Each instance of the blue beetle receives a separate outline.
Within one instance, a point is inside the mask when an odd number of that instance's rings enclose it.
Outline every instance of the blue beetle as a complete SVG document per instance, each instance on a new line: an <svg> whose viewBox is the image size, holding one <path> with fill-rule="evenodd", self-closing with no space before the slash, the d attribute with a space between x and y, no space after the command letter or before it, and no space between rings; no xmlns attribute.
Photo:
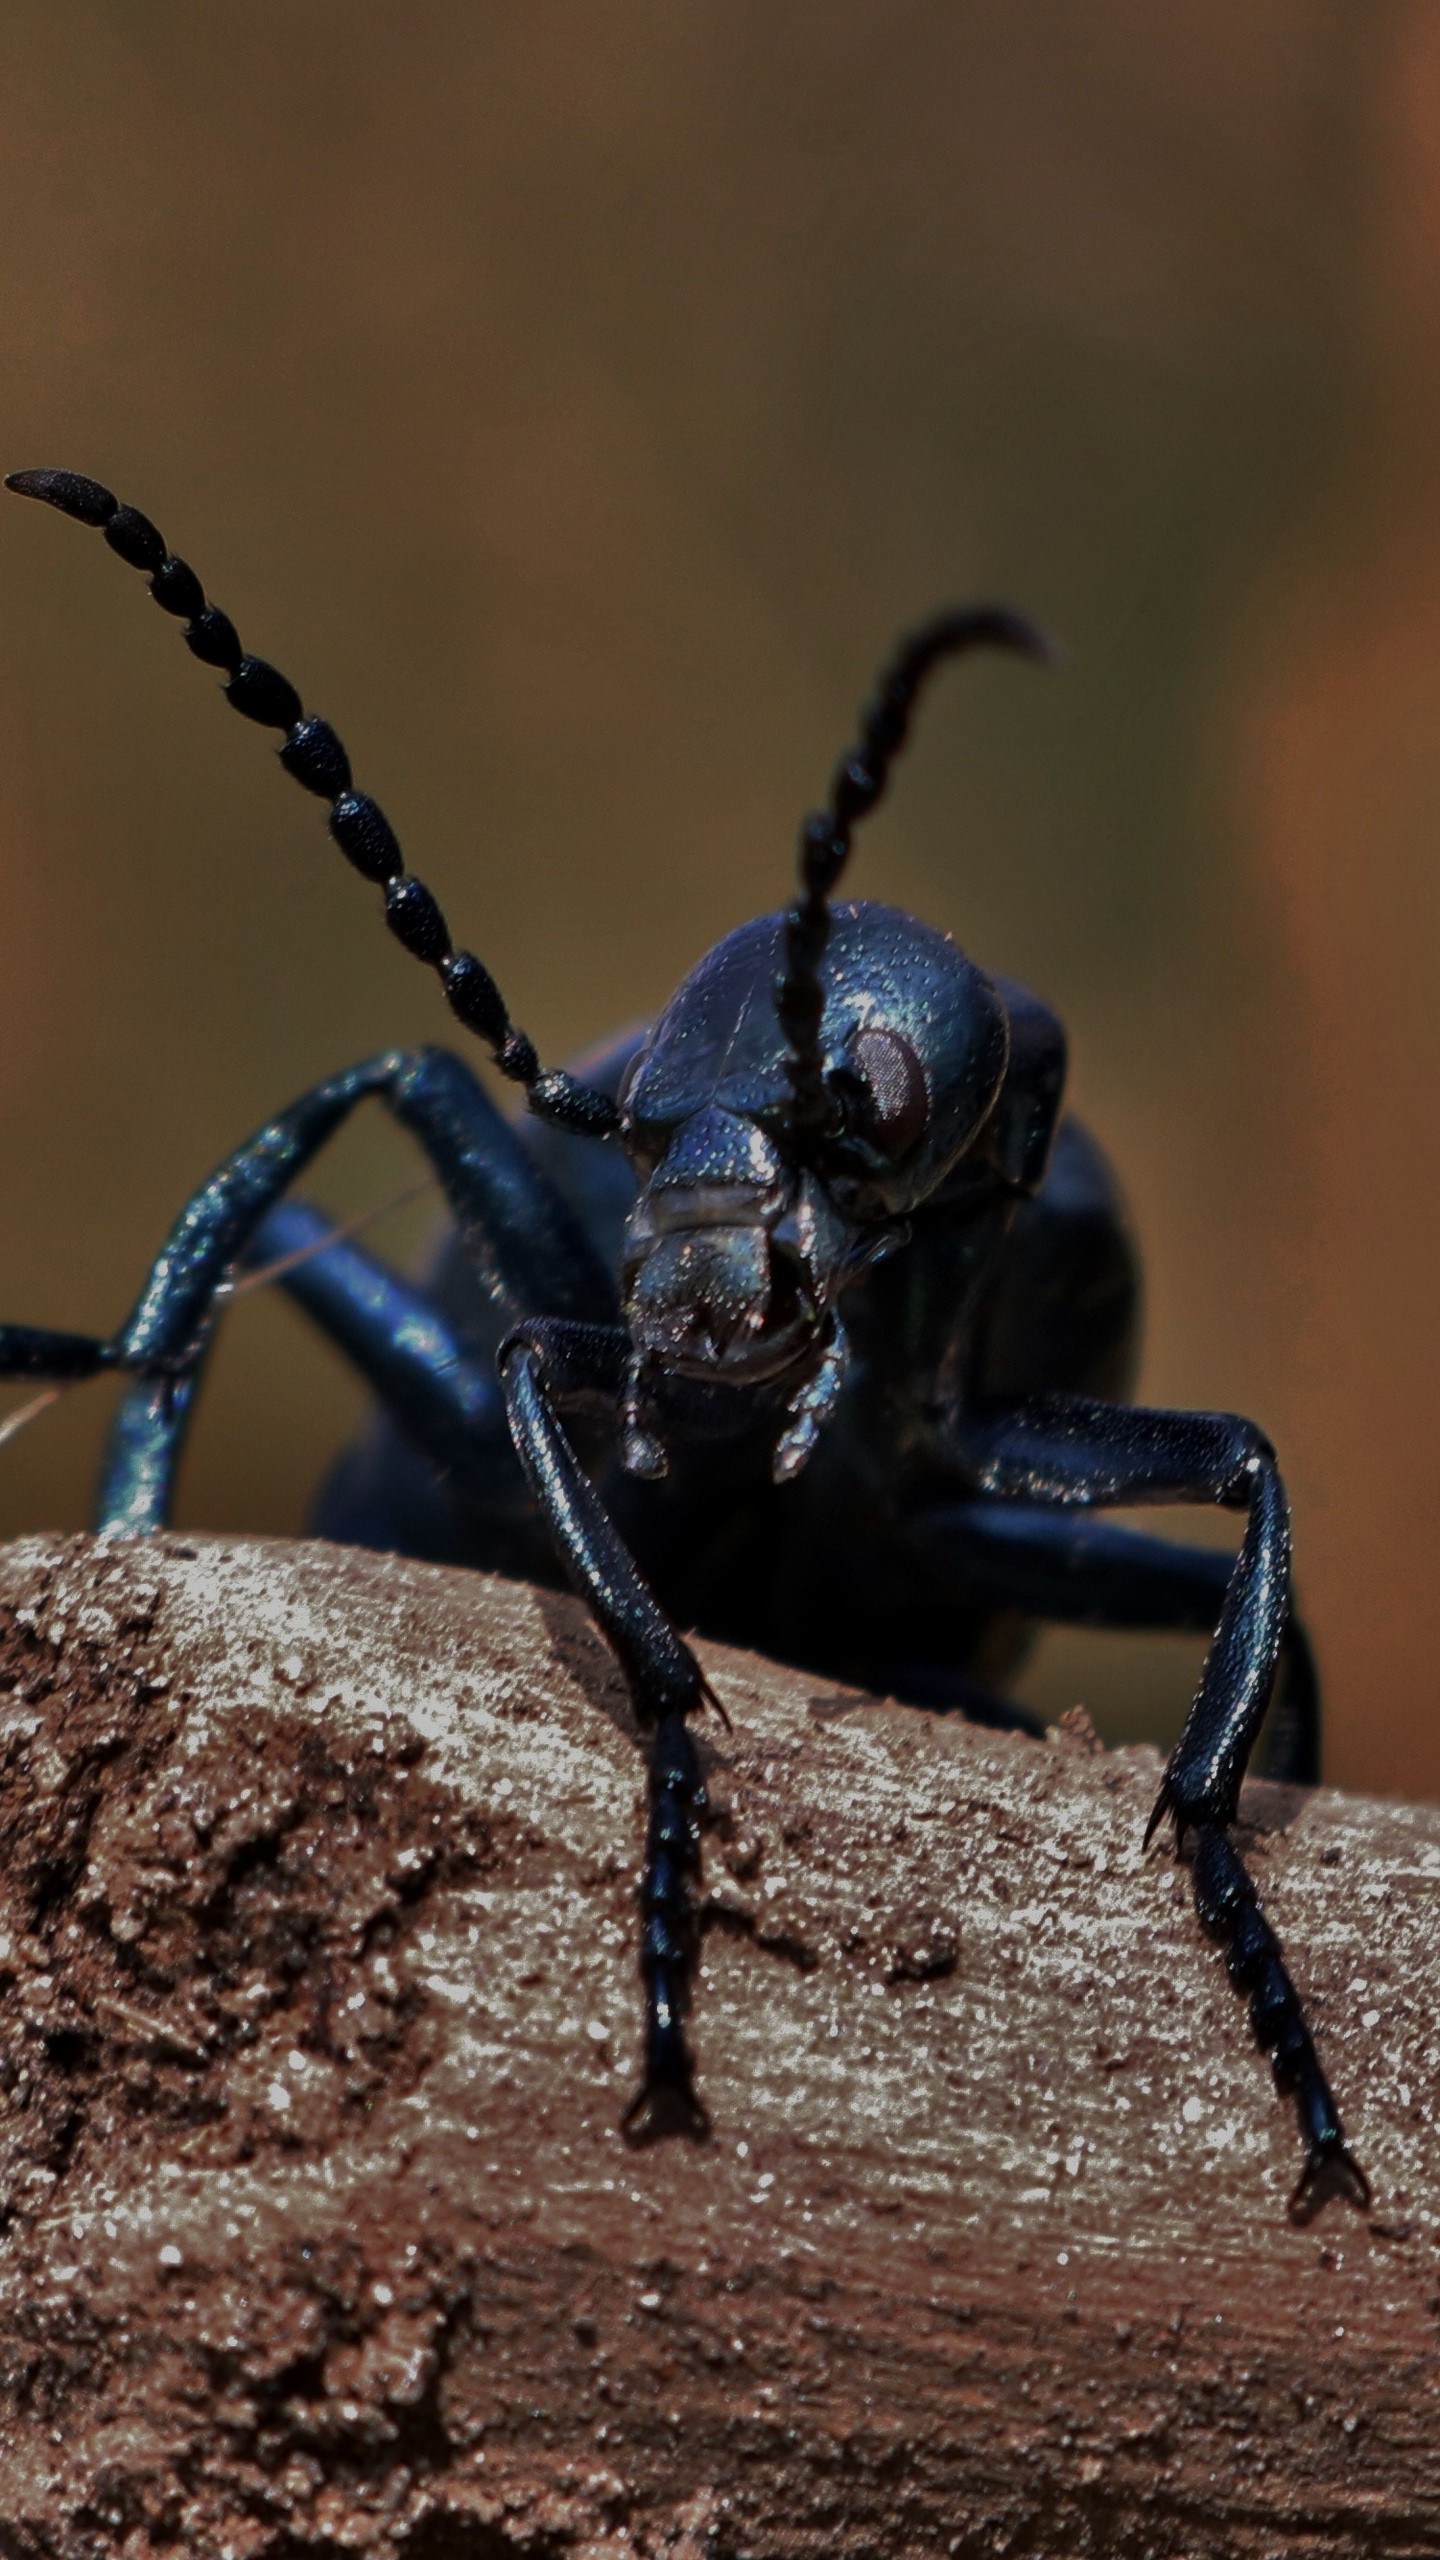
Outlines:
<svg viewBox="0 0 1440 2560"><path fill-rule="evenodd" d="M656 1021L571 1070L545 1070L480 960L460 949L374 800L355 790L341 739L239 635L147 518L76 473L29 470L6 484L104 532L246 717L282 732L280 763L328 806L331 836L383 901L399 943L437 971L453 1015L525 1094L529 1118L508 1120L460 1059L441 1049L382 1053L304 1093L223 1162L182 1211L128 1320L108 1338L0 1326L0 1376L60 1382L115 1368L129 1379L100 1474L96 1526L136 1537L160 1528L221 1299L241 1267L271 1268L375 1388L376 1418L321 1489L315 1525L340 1540L574 1584L621 1661L647 1750L648 1819L640 1898L645 2063L625 2123L636 2134L707 2127L689 2035L706 1796L691 1721L713 1698L682 1625L934 1710L1025 1727L1006 1686L1040 1620L1212 1632L1200 1685L1153 1810L1190 1854L1196 1900L1299 2119L1305 2157L1291 2210L1306 2216L1331 2189L1368 2201L1294 1985L1233 1837L1241 1781L1266 1717L1270 1771L1306 1782L1318 1775L1318 1701L1309 1651L1291 1604L1288 1507L1270 1443L1241 1417L1134 1407L1139 1274L1113 1178L1098 1144L1063 1109L1065 1036L1048 1006L968 959L945 933L881 903L834 903L856 824L881 798L926 677L946 658L981 645L1046 660L1044 634L998 605L943 612L901 643L802 838L796 903L737 929L701 960ZM455 1225L424 1286L399 1277L287 1192L331 1133L369 1095L414 1134L446 1193ZM1235 1556L1149 1538L1092 1515L1144 1502L1227 1504L1245 1517Z"/></svg>

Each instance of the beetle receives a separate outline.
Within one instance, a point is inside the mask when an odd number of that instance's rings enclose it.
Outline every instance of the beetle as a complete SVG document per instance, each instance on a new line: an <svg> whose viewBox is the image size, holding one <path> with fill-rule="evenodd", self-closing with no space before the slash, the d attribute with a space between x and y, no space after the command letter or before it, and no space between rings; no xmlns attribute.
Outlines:
<svg viewBox="0 0 1440 2560"><path fill-rule="evenodd" d="M1167 1820L1279 2087L1293 2095L1305 2157L1290 2209L1304 2218L1332 2191L1369 2203L1292 1978L1233 1837L1241 1782L1267 1716L1269 1773L1308 1783L1318 1775L1318 1696L1308 1646L1292 1606L1288 1506L1271 1443L1244 1418L1133 1405L1140 1278L1115 1182L1100 1147L1063 1106L1066 1040L1049 1006L970 960L945 933L886 904L836 901L856 825L881 799L925 681L944 660L984 646L1043 662L1054 653L1038 627L998 604L941 612L899 645L818 810L802 823L795 903L734 930L693 969L652 1026L617 1039L575 1071L544 1068L481 960L460 948L374 799L356 790L340 737L238 633L147 517L78 473L33 469L6 485L104 533L246 718L282 733L281 766L328 807L330 836L382 900L400 945L437 972L452 1014L525 1096L529 1120L508 1119L459 1057L440 1048L383 1052L308 1090L226 1158L181 1211L127 1320L107 1338L0 1325L0 1377L62 1383L114 1369L127 1380L100 1474L95 1525L113 1536L159 1530L220 1307L238 1269L268 1269L346 1353L376 1391L377 1417L321 1489L315 1526L333 1538L575 1586L620 1661L647 1751L647 1825L640 1891L644 2069L624 2121L633 2135L707 2128L689 2035L706 1796L692 1721L716 1701L681 1626L934 1710L1035 1729L1004 1690L1040 1620L1209 1631L1211 1647L1145 1837ZM455 1222L424 1286L398 1276L287 1191L364 1098L378 1097L420 1144ZM1148 1537L1092 1516L1110 1506L1195 1502L1245 1515L1234 1555Z"/></svg>

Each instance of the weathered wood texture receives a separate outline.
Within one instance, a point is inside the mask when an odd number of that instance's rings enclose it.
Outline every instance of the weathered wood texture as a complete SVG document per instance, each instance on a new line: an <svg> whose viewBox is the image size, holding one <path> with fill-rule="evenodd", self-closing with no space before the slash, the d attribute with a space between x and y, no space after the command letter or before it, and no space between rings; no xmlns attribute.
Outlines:
<svg viewBox="0 0 1440 2560"><path fill-rule="evenodd" d="M770 2555L1419 2553L1440 2550L1440 2169L1432 2145L1440 2038L1440 1813L1254 1789L1254 1868L1290 1950L1377 2198L1369 2223L1338 2203L1306 2231L1286 2222L1296 2138L1169 1855L1140 1853L1156 1757L985 1736L708 1649L734 1731L708 1731L719 1820L706 1859L712 1914L695 2029L714 2138L628 2147L616 2127L637 2063L633 1906L641 1775L620 1681L576 1606L517 1586L323 1547L167 1539L141 1548L38 1539L0 1553L0 2553L273 2556L400 2548L427 2560L582 2554Z"/></svg>

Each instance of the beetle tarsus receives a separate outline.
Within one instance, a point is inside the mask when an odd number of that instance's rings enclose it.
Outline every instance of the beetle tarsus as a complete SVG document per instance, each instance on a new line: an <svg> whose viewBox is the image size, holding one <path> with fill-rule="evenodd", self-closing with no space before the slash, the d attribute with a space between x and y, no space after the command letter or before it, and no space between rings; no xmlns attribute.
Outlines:
<svg viewBox="0 0 1440 2560"><path fill-rule="evenodd" d="M1335 2101L1317 2054L1309 2022L1254 1884L1228 1831L1218 1824L1197 1825L1192 1869L1196 1909L1205 1930L1221 1946L1232 1985L1247 1996L1252 2029L1261 2051L1268 2052L1277 2089L1293 2096L1307 2160L1289 2204L1292 2218L1307 2219L1331 2193L1342 2193L1363 2210L1371 2196L1366 2176L1348 2148Z"/></svg>
<svg viewBox="0 0 1440 2560"><path fill-rule="evenodd" d="M708 2130L708 2118L693 2089L694 2066L684 2030L699 1947L695 1892L700 1864L700 1833L709 1806L695 1745L683 1711L671 1710L659 1723L652 1742L648 1775L649 1817L639 1897L642 1925L640 1970L645 1994L645 2063L642 2083L623 2120L625 2128Z"/></svg>

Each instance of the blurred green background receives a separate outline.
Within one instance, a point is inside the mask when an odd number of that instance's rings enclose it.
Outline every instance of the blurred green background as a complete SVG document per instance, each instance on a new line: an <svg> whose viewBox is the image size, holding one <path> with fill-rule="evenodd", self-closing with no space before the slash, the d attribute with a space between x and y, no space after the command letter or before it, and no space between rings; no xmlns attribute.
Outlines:
<svg viewBox="0 0 1440 2560"><path fill-rule="evenodd" d="M1430 0L1022 0L747 0L671 9L618 0L261 0L227 13L167 0L9 4L0 103L0 460L87 469L153 514L243 629L335 721L421 870L551 1056L651 1007L726 926L784 896L795 834L893 629L942 598L998 591L1050 621L1072 653L1062 677L976 665L939 689L855 884L917 908L1059 1004L1074 1034L1074 1096L1120 1164L1148 1257L1148 1396L1249 1410L1277 1437L1294 1495L1300 1579L1329 1685L1331 1770L1346 1781L1423 1794L1440 1786L1436 1122L1440 1083L1440 13ZM396 950L308 807L100 542L20 504L0 508L0 1141L5 1315L95 1329L117 1321L180 1198L228 1144L314 1077L385 1043L446 1035L434 985ZM263 1296L236 1310L214 1368L185 1483L186 1520L289 1529L359 1401L331 1356ZM1196 1669L1193 1646L1048 1638L1029 1688L1052 1711L1083 1695L1109 1734L1172 1730ZM105 1413L95 1388L75 1394L0 1455L4 1530L81 1522ZM314 1188L348 1212L412 1179L412 1159L378 1118L345 1137ZM431 1212L417 1207L376 1232L387 1251L418 1250Z"/></svg>

